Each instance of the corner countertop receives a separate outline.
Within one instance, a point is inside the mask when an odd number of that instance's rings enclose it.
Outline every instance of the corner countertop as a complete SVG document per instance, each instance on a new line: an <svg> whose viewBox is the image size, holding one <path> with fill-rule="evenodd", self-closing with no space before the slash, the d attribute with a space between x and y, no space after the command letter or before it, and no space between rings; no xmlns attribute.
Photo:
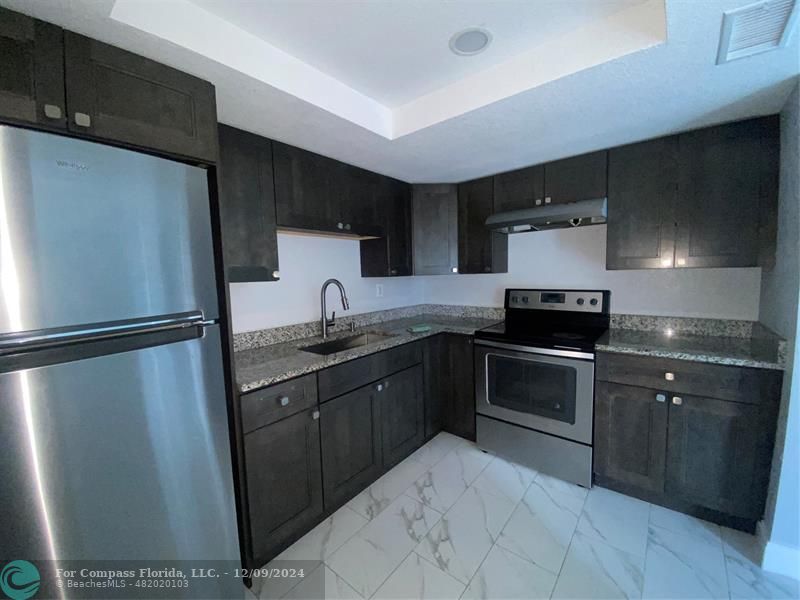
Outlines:
<svg viewBox="0 0 800 600"><path fill-rule="evenodd" d="M761 331L745 337L734 337L677 333L670 335L662 331L653 331L611 328L597 342L596 349L600 351L677 359L716 364L779 370L784 370L785 342L778 336L762 327Z"/></svg>
<svg viewBox="0 0 800 600"><path fill-rule="evenodd" d="M379 332L396 336L369 345L324 356L302 351L301 348L324 341L319 335L235 352L236 381L239 392L247 392L377 352L445 332L472 335L476 331L494 324L497 320L474 318L452 317L430 314L423 314L414 317L392 320L358 328L353 332L341 331L329 336L329 340L366 332ZM407 331L410 326L428 324L432 329L428 332L415 334Z"/></svg>

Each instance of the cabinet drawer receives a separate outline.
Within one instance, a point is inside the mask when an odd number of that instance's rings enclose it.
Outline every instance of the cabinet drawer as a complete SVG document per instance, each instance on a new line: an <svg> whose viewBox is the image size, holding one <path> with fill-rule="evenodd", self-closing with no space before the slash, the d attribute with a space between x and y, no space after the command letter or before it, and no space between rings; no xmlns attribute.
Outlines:
<svg viewBox="0 0 800 600"><path fill-rule="evenodd" d="M246 433L289 416L298 412L313 407L317 402L317 394L316 377L311 374L241 395L240 399L243 428Z"/></svg>
<svg viewBox="0 0 800 600"><path fill-rule="evenodd" d="M599 352L596 361L596 380L706 397L751 404L774 403L780 395L781 373L776 371L695 362L683 360L657 358Z"/></svg>
<svg viewBox="0 0 800 600"><path fill-rule="evenodd" d="M361 387L385 376L422 362L421 347L417 341L328 368L318 372L319 397L322 402Z"/></svg>

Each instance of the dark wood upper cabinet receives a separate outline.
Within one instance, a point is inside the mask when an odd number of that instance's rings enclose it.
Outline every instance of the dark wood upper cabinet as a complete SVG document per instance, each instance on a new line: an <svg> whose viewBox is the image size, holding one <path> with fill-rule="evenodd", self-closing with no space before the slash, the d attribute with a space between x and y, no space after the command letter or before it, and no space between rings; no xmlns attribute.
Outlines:
<svg viewBox="0 0 800 600"><path fill-rule="evenodd" d="M414 275L438 275L458 272L458 209L457 186L453 184L414 184L413 189L413 207Z"/></svg>
<svg viewBox="0 0 800 600"><path fill-rule="evenodd" d="M345 232L360 235L383 235L383 228L379 226L377 197L380 175L343 163L337 163L331 178L332 192L334 196L334 206L338 208L337 229L339 221L343 224Z"/></svg>
<svg viewBox="0 0 800 600"><path fill-rule="evenodd" d="M775 412L753 405L685 395L679 396L671 395L669 409L667 491L692 503L735 516L758 520L763 514L773 449L775 425Z"/></svg>
<svg viewBox="0 0 800 600"><path fill-rule="evenodd" d="M676 267L750 267L759 265L762 245L763 222L777 208L779 124L777 116L738 122L689 132L679 136L680 151L675 262Z"/></svg>
<svg viewBox="0 0 800 600"><path fill-rule="evenodd" d="M544 165L537 165L494 175L494 204L496 213L533 207L537 204L537 199L542 204L544 196Z"/></svg>
<svg viewBox="0 0 800 600"><path fill-rule="evenodd" d="M334 204L335 198L330 189L331 175L336 162L325 157L302 149L278 142L273 142L273 153L275 176L275 190L277 225L282 228L333 232L337 232L338 210Z"/></svg>
<svg viewBox="0 0 800 600"><path fill-rule="evenodd" d="M319 422L315 417L314 411L308 410L256 430L244 436L244 449L247 466L247 490L254 565L263 565L317 522L323 511Z"/></svg>
<svg viewBox="0 0 800 600"><path fill-rule="evenodd" d="M606 269L635 269L668 268L673 266L675 243L675 202L677 194L678 166L678 136L671 136L616 148L609 151L608 166L608 213Z"/></svg>
<svg viewBox="0 0 800 600"><path fill-rule="evenodd" d="M64 33L61 28L0 7L0 107L0 119L8 121L56 129L65 129L67 116L64 83Z"/></svg>
<svg viewBox="0 0 800 600"><path fill-rule="evenodd" d="M494 189L492 176L458 184L458 227L459 273L501 273L508 271L508 236L488 230L485 225L485 221L494 211Z"/></svg>
<svg viewBox="0 0 800 600"><path fill-rule="evenodd" d="M607 194L607 171L608 151L604 150L546 163L544 167L544 177L545 185L544 204L553 204L573 202L583 200L605 198Z"/></svg>
<svg viewBox="0 0 800 600"><path fill-rule="evenodd" d="M362 277L409 276L413 273L411 235L412 220L411 211L411 186L404 182L381 176L376 187L376 205L379 225L382 229L382 235L376 239L362 240L360 244L361 268Z"/></svg>
<svg viewBox="0 0 800 600"><path fill-rule="evenodd" d="M376 479L382 472L381 421L379 395L375 384L370 384L323 403L320 408L323 472L326 511L331 511L348 501Z"/></svg>
<svg viewBox="0 0 800 600"><path fill-rule="evenodd" d="M229 280L234 282L275 281L279 276L272 152L272 142L265 138L224 125L219 125L219 201L221 213L224 260Z"/></svg>
<svg viewBox="0 0 800 600"><path fill-rule="evenodd" d="M667 419L667 394L649 389L598 381L595 387L594 474L600 478L601 484L609 480L656 493L663 493L665 480Z"/></svg>
<svg viewBox="0 0 800 600"><path fill-rule="evenodd" d="M406 457L423 443L425 432L423 388L423 370L420 364L393 375L378 383L381 406L383 460L384 469L390 468Z"/></svg>
<svg viewBox="0 0 800 600"><path fill-rule="evenodd" d="M208 82L151 60L101 42L67 31L65 35L65 71L69 129L79 134L214 163L217 158L217 123L214 87Z"/></svg>

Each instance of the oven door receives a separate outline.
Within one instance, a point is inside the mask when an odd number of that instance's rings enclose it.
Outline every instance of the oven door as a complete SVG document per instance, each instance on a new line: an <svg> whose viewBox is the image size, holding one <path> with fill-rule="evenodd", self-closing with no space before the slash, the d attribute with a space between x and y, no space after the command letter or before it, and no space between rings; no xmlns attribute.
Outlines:
<svg viewBox="0 0 800 600"><path fill-rule="evenodd" d="M594 354L567 350L536 349L480 340L475 341L476 413L590 445L592 441L594 363Z"/></svg>

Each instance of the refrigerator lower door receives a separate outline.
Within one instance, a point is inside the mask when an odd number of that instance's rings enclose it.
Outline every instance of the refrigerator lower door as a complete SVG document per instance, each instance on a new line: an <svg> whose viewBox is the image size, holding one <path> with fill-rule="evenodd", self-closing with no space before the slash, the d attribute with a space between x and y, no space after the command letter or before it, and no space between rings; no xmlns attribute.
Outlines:
<svg viewBox="0 0 800 600"><path fill-rule="evenodd" d="M3 556L33 560L220 560L239 561L239 550L220 341L218 325L204 328L202 337L135 350L0 374L0 436L4 446L0 458L0 505L3 509ZM221 586L217 598L241 596L241 582L228 577L206 583Z"/></svg>
<svg viewBox="0 0 800 600"><path fill-rule="evenodd" d="M201 168L101 144L7 126L0 126L0 329L0 334L117 321L198 310L209 320L218 318L207 177L207 172Z"/></svg>

